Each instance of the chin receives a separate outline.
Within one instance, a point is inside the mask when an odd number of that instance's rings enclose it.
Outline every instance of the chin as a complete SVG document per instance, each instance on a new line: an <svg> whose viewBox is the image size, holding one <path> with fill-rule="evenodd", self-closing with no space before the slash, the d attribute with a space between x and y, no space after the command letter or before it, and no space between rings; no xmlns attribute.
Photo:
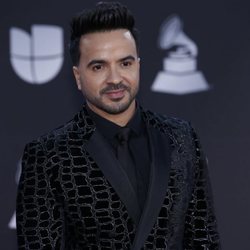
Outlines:
<svg viewBox="0 0 250 250"><path fill-rule="evenodd" d="M133 102L118 102L115 104L109 105L105 105L105 107L103 107L103 110L108 113L111 114L120 114L124 112L130 108L132 103Z"/></svg>

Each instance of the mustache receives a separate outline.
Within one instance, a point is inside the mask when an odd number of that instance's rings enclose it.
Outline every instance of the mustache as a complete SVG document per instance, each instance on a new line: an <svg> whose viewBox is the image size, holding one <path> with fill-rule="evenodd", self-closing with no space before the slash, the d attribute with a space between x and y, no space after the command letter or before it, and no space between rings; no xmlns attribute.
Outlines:
<svg viewBox="0 0 250 250"><path fill-rule="evenodd" d="M130 88L121 82L117 84L113 83L109 83L109 85L101 90L100 93L101 95L111 91L114 90L125 90L129 91L130 89Z"/></svg>

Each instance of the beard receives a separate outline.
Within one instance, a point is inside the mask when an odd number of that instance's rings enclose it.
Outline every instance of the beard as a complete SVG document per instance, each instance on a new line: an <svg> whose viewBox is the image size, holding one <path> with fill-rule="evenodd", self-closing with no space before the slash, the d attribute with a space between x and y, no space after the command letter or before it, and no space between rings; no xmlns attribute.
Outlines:
<svg viewBox="0 0 250 250"><path fill-rule="evenodd" d="M139 88L138 85L134 88L132 89L121 82L117 84L110 84L106 87L101 90L98 97L89 95L89 94L85 92L83 93L85 98L90 104L103 111L109 114L113 114L113 115L122 113L128 109L133 101L134 101ZM113 90L122 90L127 92L128 96L123 102L124 97L120 98L112 99L111 102L105 102L105 94Z"/></svg>

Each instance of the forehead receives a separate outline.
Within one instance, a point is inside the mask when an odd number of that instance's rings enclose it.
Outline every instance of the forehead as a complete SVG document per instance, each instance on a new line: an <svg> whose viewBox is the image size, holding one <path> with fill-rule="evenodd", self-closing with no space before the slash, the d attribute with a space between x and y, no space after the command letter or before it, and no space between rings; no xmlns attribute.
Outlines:
<svg viewBox="0 0 250 250"><path fill-rule="evenodd" d="M116 29L118 30L105 31L101 32L97 32L86 34L81 37L79 47L80 47L81 57L96 56L109 56L117 54L128 54L126 53L132 54L136 53L136 46L135 41L132 35L129 30L123 29Z"/></svg>

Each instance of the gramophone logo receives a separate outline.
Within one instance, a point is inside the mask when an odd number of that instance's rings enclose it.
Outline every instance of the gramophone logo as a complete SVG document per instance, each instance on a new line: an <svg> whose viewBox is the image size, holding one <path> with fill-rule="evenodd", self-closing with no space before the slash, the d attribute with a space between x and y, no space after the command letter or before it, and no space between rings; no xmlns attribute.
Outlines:
<svg viewBox="0 0 250 250"><path fill-rule="evenodd" d="M201 71L197 71L197 60L198 50L196 45L191 39L187 37L182 30L183 26L181 20L177 15L173 15L168 18L162 25L160 32L159 40L159 44L160 48L167 51L167 56L164 58L163 65L164 70L158 73L156 77L152 86L152 90L154 91L180 95L185 94L208 90L209 88L208 84Z"/></svg>
<svg viewBox="0 0 250 250"><path fill-rule="evenodd" d="M31 35L21 29L14 27L10 29L10 53L11 63L14 70L19 77L26 82L33 84L43 84L48 82L54 78L59 72L62 66L63 60L63 29L57 26L47 25L31 25Z"/></svg>
<svg viewBox="0 0 250 250"><path fill-rule="evenodd" d="M14 212L9 222L8 227L11 229L16 229L16 212ZM16 183L18 184L19 182L20 177L21 173L21 160L19 160L17 166L17 168L15 178Z"/></svg>

